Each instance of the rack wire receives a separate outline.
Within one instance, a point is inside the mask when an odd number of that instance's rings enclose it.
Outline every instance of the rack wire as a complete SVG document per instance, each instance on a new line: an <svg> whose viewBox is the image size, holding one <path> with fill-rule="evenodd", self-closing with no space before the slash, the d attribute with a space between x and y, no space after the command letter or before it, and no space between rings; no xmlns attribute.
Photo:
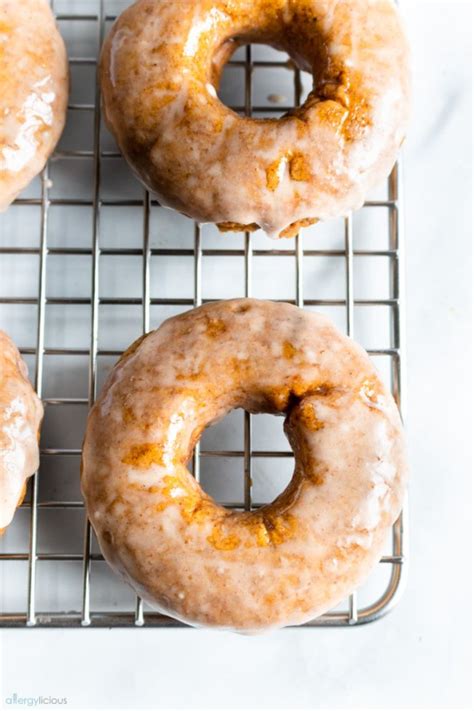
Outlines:
<svg viewBox="0 0 474 711"><path fill-rule="evenodd" d="M354 215L344 219L342 246L322 249L318 244L318 227L314 232L314 248L306 233L289 242L261 243L247 232L239 242L237 237L222 236L224 247L206 246L208 238L199 224L194 225L192 246L152 246L153 231L152 218L157 215L158 231L163 208L144 190L142 198L104 197L101 190L105 163L120 156L119 152L105 148L98 84L94 83L94 101L71 101L68 117L85 113L92 116L93 149L57 149L52 160L89 160L94 168L91 197L51 195L50 165L44 169L40 182L40 195L19 198L10 210L29 208L39 210L39 245L18 247L8 229L0 242L0 254L14 272L21 269L21 259L27 255L37 258L38 278L36 296L0 295L3 318L2 328L10 329L14 305L35 307L36 336L33 344L22 344L21 352L32 362L35 388L44 401L46 413L72 408L86 412L94 401L99 387L99 359L119 357L123 349L102 347L101 309L108 306L139 308L140 331L148 332L152 325L151 310L156 307L183 310L214 299L204 297L203 263L211 257L243 261L243 295L252 296L256 260L263 257L294 259L294 299L284 298L302 308L343 308L346 333L354 337L355 308L385 307L390 331L390 345L367 349L376 362L381 357L390 361L389 373L392 392L403 414L403 395L405 388L403 244L400 164L395 166L389 178L385 197L367 201L363 210L387 210L386 243L382 248L356 248L354 244ZM95 543L89 522L85 520L82 535L82 552L40 550L38 533L41 520L49 510L66 514L59 540L74 512L85 512L80 495L71 500L61 493L61 480L57 485L60 494L41 499L40 488L43 477L61 479L64 460L73 461L78 476L80 448L68 446L68 432L60 429L66 441L58 446L42 446L40 471L30 480L28 496L20 508L30 520L21 519L19 511L0 544L0 578L3 592L13 583L15 590L0 597L0 627L150 627L181 626L177 622L145 608L139 597L132 604L107 603L124 584L113 576L101 604L95 605L91 595L104 577L93 566L107 566ZM253 46L247 46L229 62L229 67L244 70L244 102L231 108L249 116L282 113L301 102L303 87L301 73L283 58L255 59ZM394 525L389 549L378 566L386 571L383 591L362 605L355 591L343 606L311 622L308 626L352 626L374 621L394 607L402 592L406 562L403 514ZM219 457L243 462L243 499L221 502L228 506L248 510L262 504L253 497L254 467L262 459L291 460L292 451L257 448L254 444L254 416L244 412L242 449L218 449L197 445L193 458L193 474L200 481L203 462ZM74 305L89 308L90 330L88 347L48 346L45 338L50 307ZM44 391L45 357L88 358L87 396L47 397ZM60 256L90 259L90 288L88 296L48 295L48 261ZM51 209L55 207L70 209L84 206L90 210L92 222L90 245L86 247L50 246L53 230L50 225ZM101 243L102 215L105 208L141 209L142 213L141 247L104 247ZM105 257L141 259L141 296L101 296L101 265ZM193 295L182 296L170 295L152 296L152 261L178 257L192 258ZM313 257L328 260L336 257L344 261L342 298L306 297L305 262ZM261 67L293 74L293 101L291 105L254 104L253 77ZM56 592L56 604L43 609L38 602L38 575L42 565L55 563L58 568L46 586L59 585L58 580L71 578L70 563L81 567L80 577L73 575L74 585L81 588L80 603L70 610ZM387 296L371 298L354 298L354 260L376 257L388 259ZM90 38L94 35L97 53L107 29L119 9L113 0L106 6L103 0L98 0L93 11L55 12L61 30L81 22ZM96 67L98 53L70 57L71 68ZM27 567L27 575L11 584L11 565ZM15 544L28 530L28 546ZM17 608L9 609L11 599ZM62 414L53 418L58 424Z"/></svg>

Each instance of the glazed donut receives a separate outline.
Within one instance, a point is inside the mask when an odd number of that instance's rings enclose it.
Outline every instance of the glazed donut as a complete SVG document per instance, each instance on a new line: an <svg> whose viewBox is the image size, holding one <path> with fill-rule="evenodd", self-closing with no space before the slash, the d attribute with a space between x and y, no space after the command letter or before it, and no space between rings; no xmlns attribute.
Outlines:
<svg viewBox="0 0 474 711"><path fill-rule="evenodd" d="M82 488L89 516L106 560L154 609L191 624L251 632L309 621L337 604L364 580L380 557L387 532L400 512L406 480L405 448L399 415L395 404L363 349L337 331L328 318L287 305L248 298L209 304L168 320L159 329L136 342L116 365L89 417L82 456ZM226 510L205 493L185 467L203 430L234 408L286 416L285 429L295 455L295 471L290 485L274 502L250 513Z"/></svg>
<svg viewBox="0 0 474 711"><path fill-rule="evenodd" d="M61 135L65 121L68 93L68 67L65 46L57 29L48 2L44 0L0 0L0 212L6 209L19 193L43 168Z"/></svg>
<svg viewBox="0 0 474 711"><path fill-rule="evenodd" d="M127 160L144 184L157 195L162 204L176 209L201 222L215 222L222 230L263 229L271 236L291 236L305 224L342 215L362 205L367 192L389 174L407 129L410 89L407 40L393 0L180 0L139 0L120 16L104 44L100 72L106 121ZM279 119L242 118L220 102L216 94L222 67L239 45L260 42L287 52L298 67L313 74L313 89L303 105Z"/></svg>
<svg viewBox="0 0 474 711"><path fill-rule="evenodd" d="M39 430L43 414L42 403L34 391L28 379L26 366L16 346L4 332L0 331L0 536L12 520L16 507L20 505L24 497L26 489L26 480L37 470L39 462Z"/></svg>

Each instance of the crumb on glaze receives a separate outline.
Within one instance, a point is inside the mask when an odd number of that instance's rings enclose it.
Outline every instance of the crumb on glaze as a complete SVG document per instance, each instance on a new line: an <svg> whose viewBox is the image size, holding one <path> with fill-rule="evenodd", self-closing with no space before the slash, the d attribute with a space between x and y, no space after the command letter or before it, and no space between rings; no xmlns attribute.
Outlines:
<svg viewBox="0 0 474 711"><path fill-rule="evenodd" d="M219 319L208 318L206 325L206 334L211 338L217 338L227 331L227 327L224 321Z"/></svg>
<svg viewBox="0 0 474 711"><path fill-rule="evenodd" d="M282 169L284 167L285 157L280 157L271 163L266 169L266 187L271 191L275 191L278 187L281 181Z"/></svg>
<svg viewBox="0 0 474 711"><path fill-rule="evenodd" d="M284 357L290 360L296 355L297 351L297 350L290 341L284 341L283 346L283 353Z"/></svg>
<svg viewBox="0 0 474 711"><path fill-rule="evenodd" d="M316 486L321 486L325 483L326 479L323 473L317 469L317 465L312 469L308 469L309 473L308 472L307 478Z"/></svg>
<svg viewBox="0 0 474 711"><path fill-rule="evenodd" d="M298 529L298 523L296 518L291 513L287 512L282 514L263 514L263 521L267 530L270 541L272 545L280 545L294 537L297 533Z"/></svg>
<svg viewBox="0 0 474 711"><path fill-rule="evenodd" d="M163 448L155 443L143 443L145 444L134 445L122 459L122 463L143 469L147 469L154 465L163 466Z"/></svg>
<svg viewBox="0 0 474 711"><path fill-rule="evenodd" d="M302 153L296 153L291 156L289 163L289 171L291 179L295 181L309 181L312 175L307 159Z"/></svg>
<svg viewBox="0 0 474 711"><path fill-rule="evenodd" d="M207 540L211 546L217 550L224 551L230 551L234 550L240 546L241 540L236 534L230 534L226 535L222 530L221 526L218 525L214 526L211 534L207 538Z"/></svg>
<svg viewBox="0 0 474 711"><path fill-rule="evenodd" d="M318 419L315 413L314 406L309 402L303 402L300 407L299 414L300 419L302 423L309 431L314 432L324 428L324 422Z"/></svg>

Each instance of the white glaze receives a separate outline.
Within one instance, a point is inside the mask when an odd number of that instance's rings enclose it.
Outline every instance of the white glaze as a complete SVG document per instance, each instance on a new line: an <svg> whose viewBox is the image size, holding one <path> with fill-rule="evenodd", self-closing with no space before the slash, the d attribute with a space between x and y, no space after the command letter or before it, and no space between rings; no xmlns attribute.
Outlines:
<svg viewBox="0 0 474 711"><path fill-rule="evenodd" d="M15 510L22 498L26 480L38 469L39 459L38 434L43 412L42 404L33 389L28 379L26 366L14 344L4 332L0 331L0 532L11 522Z"/></svg>
<svg viewBox="0 0 474 711"><path fill-rule="evenodd" d="M230 0L184 0L176 5L176 15L168 3L140 0L120 16L104 46L101 63L101 76L106 118L123 152L142 181L159 196L161 204L181 210L199 221L261 226L270 236L279 236L289 225L309 218L330 219L360 207L368 191L389 173L406 131L410 99L407 41L393 0L297 0L239 0L238 4ZM314 92L300 113L278 120L256 120L237 117L209 91L210 79L216 84L223 64L238 44L259 39L287 52L302 69L314 69ZM304 173L297 178L288 165L294 156L301 156ZM276 189L269 181L268 172L276 161L282 167ZM314 27L312 37L306 37L307 27ZM161 41L168 34L174 39L171 43ZM300 37L287 39L290 31ZM232 125L225 121L232 115Z"/></svg>
<svg viewBox="0 0 474 711"><path fill-rule="evenodd" d="M82 486L88 512L106 560L153 607L189 623L249 631L302 623L334 606L361 583L381 554L385 536L400 511L406 479L404 443L398 411L365 352L335 329L327 318L286 305L248 299L210 304L168 321L133 347L115 367L89 417L83 451ZM204 428L235 407L286 415L285 428L296 456L295 476L286 491L270 505L250 514L227 512L204 494L186 468L194 443Z"/></svg>
<svg viewBox="0 0 474 711"><path fill-rule="evenodd" d="M48 3L44 0L0 0L0 211L5 210L18 194L41 170L60 137L65 121L68 91L68 74L67 59L64 44L58 32Z"/></svg>

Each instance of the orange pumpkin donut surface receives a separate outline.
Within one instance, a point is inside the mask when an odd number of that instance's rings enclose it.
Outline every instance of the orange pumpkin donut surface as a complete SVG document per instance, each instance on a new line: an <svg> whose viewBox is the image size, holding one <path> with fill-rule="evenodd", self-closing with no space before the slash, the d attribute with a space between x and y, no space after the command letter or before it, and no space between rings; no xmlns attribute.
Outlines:
<svg viewBox="0 0 474 711"><path fill-rule="evenodd" d="M68 93L68 66L65 46L57 28L47 0L0 0L0 211L5 210L18 194L43 168L61 135L65 121Z"/></svg>
<svg viewBox="0 0 474 711"><path fill-rule="evenodd" d="M27 368L16 346L4 332L0 331L0 535L12 519L16 508L22 502L26 489L26 480L37 470L39 463L39 429L43 414L42 403L34 391L27 377Z"/></svg>
<svg viewBox="0 0 474 711"><path fill-rule="evenodd" d="M152 0L139 0L121 15L105 42L101 63L101 79L106 120L128 162L146 186L157 194L161 202L201 222L216 222L224 230L263 228L271 236L291 236L304 224L345 214L362 205L367 192L389 174L406 131L409 106L408 46L397 9L391 0ZM240 44L266 43L287 52L297 66L313 74L313 89L303 105L279 119L242 118L221 103L215 94L223 65Z"/></svg>
<svg viewBox="0 0 474 711"><path fill-rule="evenodd" d="M159 329L134 344L116 365L90 415L83 449L82 488L89 516L107 562L155 609L191 624L253 632L307 621L335 606L364 580L381 555L385 537L400 511L406 480L405 450L399 414L395 404L363 349L337 331L328 319L290 305L247 299L208 304L165 322ZM295 471L290 485L274 502L250 513L226 510L205 493L185 467L204 428L234 408L285 415L285 429L295 454Z"/></svg>

